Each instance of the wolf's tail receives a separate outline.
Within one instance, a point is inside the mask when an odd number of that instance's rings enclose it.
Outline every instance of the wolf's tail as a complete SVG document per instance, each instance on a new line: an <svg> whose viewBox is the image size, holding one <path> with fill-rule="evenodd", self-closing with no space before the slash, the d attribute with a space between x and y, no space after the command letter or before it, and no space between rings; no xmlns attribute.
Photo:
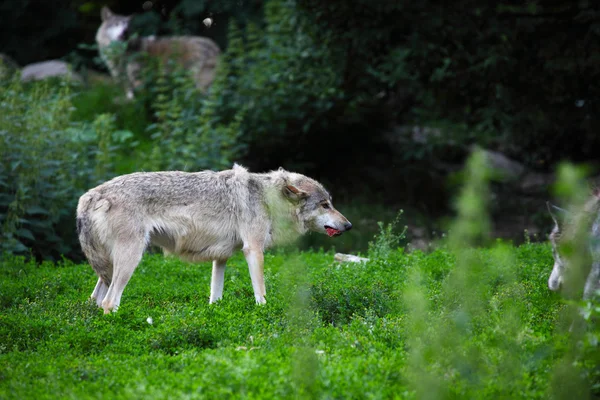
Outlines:
<svg viewBox="0 0 600 400"><path fill-rule="evenodd" d="M93 269L106 285L110 285L112 278L112 272L113 268L110 250L106 243L101 237L99 228L95 222L96 218L102 218L102 216L110 207L110 202L102 198L100 194L90 191L80 197L77 209L76 223L79 240L83 251Z"/></svg>

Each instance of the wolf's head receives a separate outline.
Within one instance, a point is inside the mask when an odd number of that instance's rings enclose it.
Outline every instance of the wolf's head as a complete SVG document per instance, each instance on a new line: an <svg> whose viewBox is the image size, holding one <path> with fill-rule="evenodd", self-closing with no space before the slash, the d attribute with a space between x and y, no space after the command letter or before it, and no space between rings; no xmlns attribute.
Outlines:
<svg viewBox="0 0 600 400"><path fill-rule="evenodd" d="M317 232L324 233L331 237L338 236L352 228L352 224L338 211L333 206L331 196L320 183L310 178L300 174L286 171L280 168L278 172L282 183L281 188L283 195L291 202L296 205L296 212L299 222L301 222L306 230Z"/></svg>
<svg viewBox="0 0 600 400"><path fill-rule="evenodd" d="M112 43L118 41L124 41L127 35L127 31L131 20L131 16L124 16L113 13L106 5L101 11L101 15L102 23L99 28L96 35L96 40L100 49L108 46Z"/></svg>

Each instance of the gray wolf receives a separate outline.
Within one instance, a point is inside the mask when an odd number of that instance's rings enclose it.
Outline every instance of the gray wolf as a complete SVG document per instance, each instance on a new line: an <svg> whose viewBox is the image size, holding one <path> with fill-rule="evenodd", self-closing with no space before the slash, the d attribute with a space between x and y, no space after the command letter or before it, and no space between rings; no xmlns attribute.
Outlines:
<svg viewBox="0 0 600 400"><path fill-rule="evenodd" d="M165 64L168 60L173 60L191 73L198 89L205 91L214 80L218 59L221 51L217 44L209 38L194 36L162 37L147 37L128 39L130 22L132 17L115 14L107 7L103 7L101 11L102 22L97 32L96 37L100 55L115 79L127 81L127 98L133 98L134 90L142 84L139 75L144 61L139 55L146 55L157 58Z"/></svg>
<svg viewBox="0 0 600 400"><path fill-rule="evenodd" d="M574 215L566 211L548 203L548 209L553 220L554 226L549 236L552 248L554 263L552 271L548 281L548 286L551 291L559 291L563 286L569 266L566 259L560 252L561 246L570 237L564 238L573 234L578 229L582 229L588 239L588 245L590 261L589 272L585 269L583 277L587 274L584 285L583 296L584 300L591 299L600 287L600 191L596 191L590 198L584 206L582 211L578 215Z"/></svg>
<svg viewBox="0 0 600 400"><path fill-rule="evenodd" d="M265 173L250 173L243 167L235 164L232 169L219 172L205 171L190 173L176 171L162 172L134 173L117 177L90 190L80 197L77 209L77 228L82 249L99 278L91 297L107 314L119 306L123 291L148 245L153 244L161 247L166 254L174 254L187 261L213 261L210 297L210 304L222 298L226 261L238 248L243 251L248 265L256 302L265 303L266 294L263 273L263 251L274 245L290 242L308 231L325 233L330 236L339 236L353 226L332 204L332 198L322 185L309 177L281 169Z"/></svg>

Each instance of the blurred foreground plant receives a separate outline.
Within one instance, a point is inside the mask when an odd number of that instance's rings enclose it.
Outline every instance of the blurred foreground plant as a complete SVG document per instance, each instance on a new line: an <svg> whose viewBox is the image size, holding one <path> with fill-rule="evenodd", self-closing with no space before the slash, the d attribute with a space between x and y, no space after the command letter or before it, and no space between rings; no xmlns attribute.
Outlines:
<svg viewBox="0 0 600 400"><path fill-rule="evenodd" d="M404 297L408 308L410 360L407 369L408 379L418 399L518 397L523 377L529 373L527 360L522 360L520 348L529 331L524 304L525 288L516 281L516 261L508 246L498 244L491 250L491 257L483 259L475 247L489 242L490 221L487 212L489 171L483 153L475 151L466 164L465 182L456 203L458 214L449 232L447 245L455 257L455 265L443 282L436 303L425 296L426 291L422 282L425 271L415 268L411 273Z"/></svg>

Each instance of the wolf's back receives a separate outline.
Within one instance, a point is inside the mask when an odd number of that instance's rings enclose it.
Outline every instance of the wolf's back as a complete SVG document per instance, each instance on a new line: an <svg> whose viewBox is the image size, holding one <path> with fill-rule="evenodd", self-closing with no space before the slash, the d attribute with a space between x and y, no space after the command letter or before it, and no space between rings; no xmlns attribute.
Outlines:
<svg viewBox="0 0 600 400"><path fill-rule="evenodd" d="M146 53L152 57L157 57L163 61L174 60L186 69L191 71L194 77L197 87L203 90L209 87L214 79L217 64L221 51L218 45L212 40L206 37L192 36L180 36L176 37L148 38L142 38L140 50Z"/></svg>

